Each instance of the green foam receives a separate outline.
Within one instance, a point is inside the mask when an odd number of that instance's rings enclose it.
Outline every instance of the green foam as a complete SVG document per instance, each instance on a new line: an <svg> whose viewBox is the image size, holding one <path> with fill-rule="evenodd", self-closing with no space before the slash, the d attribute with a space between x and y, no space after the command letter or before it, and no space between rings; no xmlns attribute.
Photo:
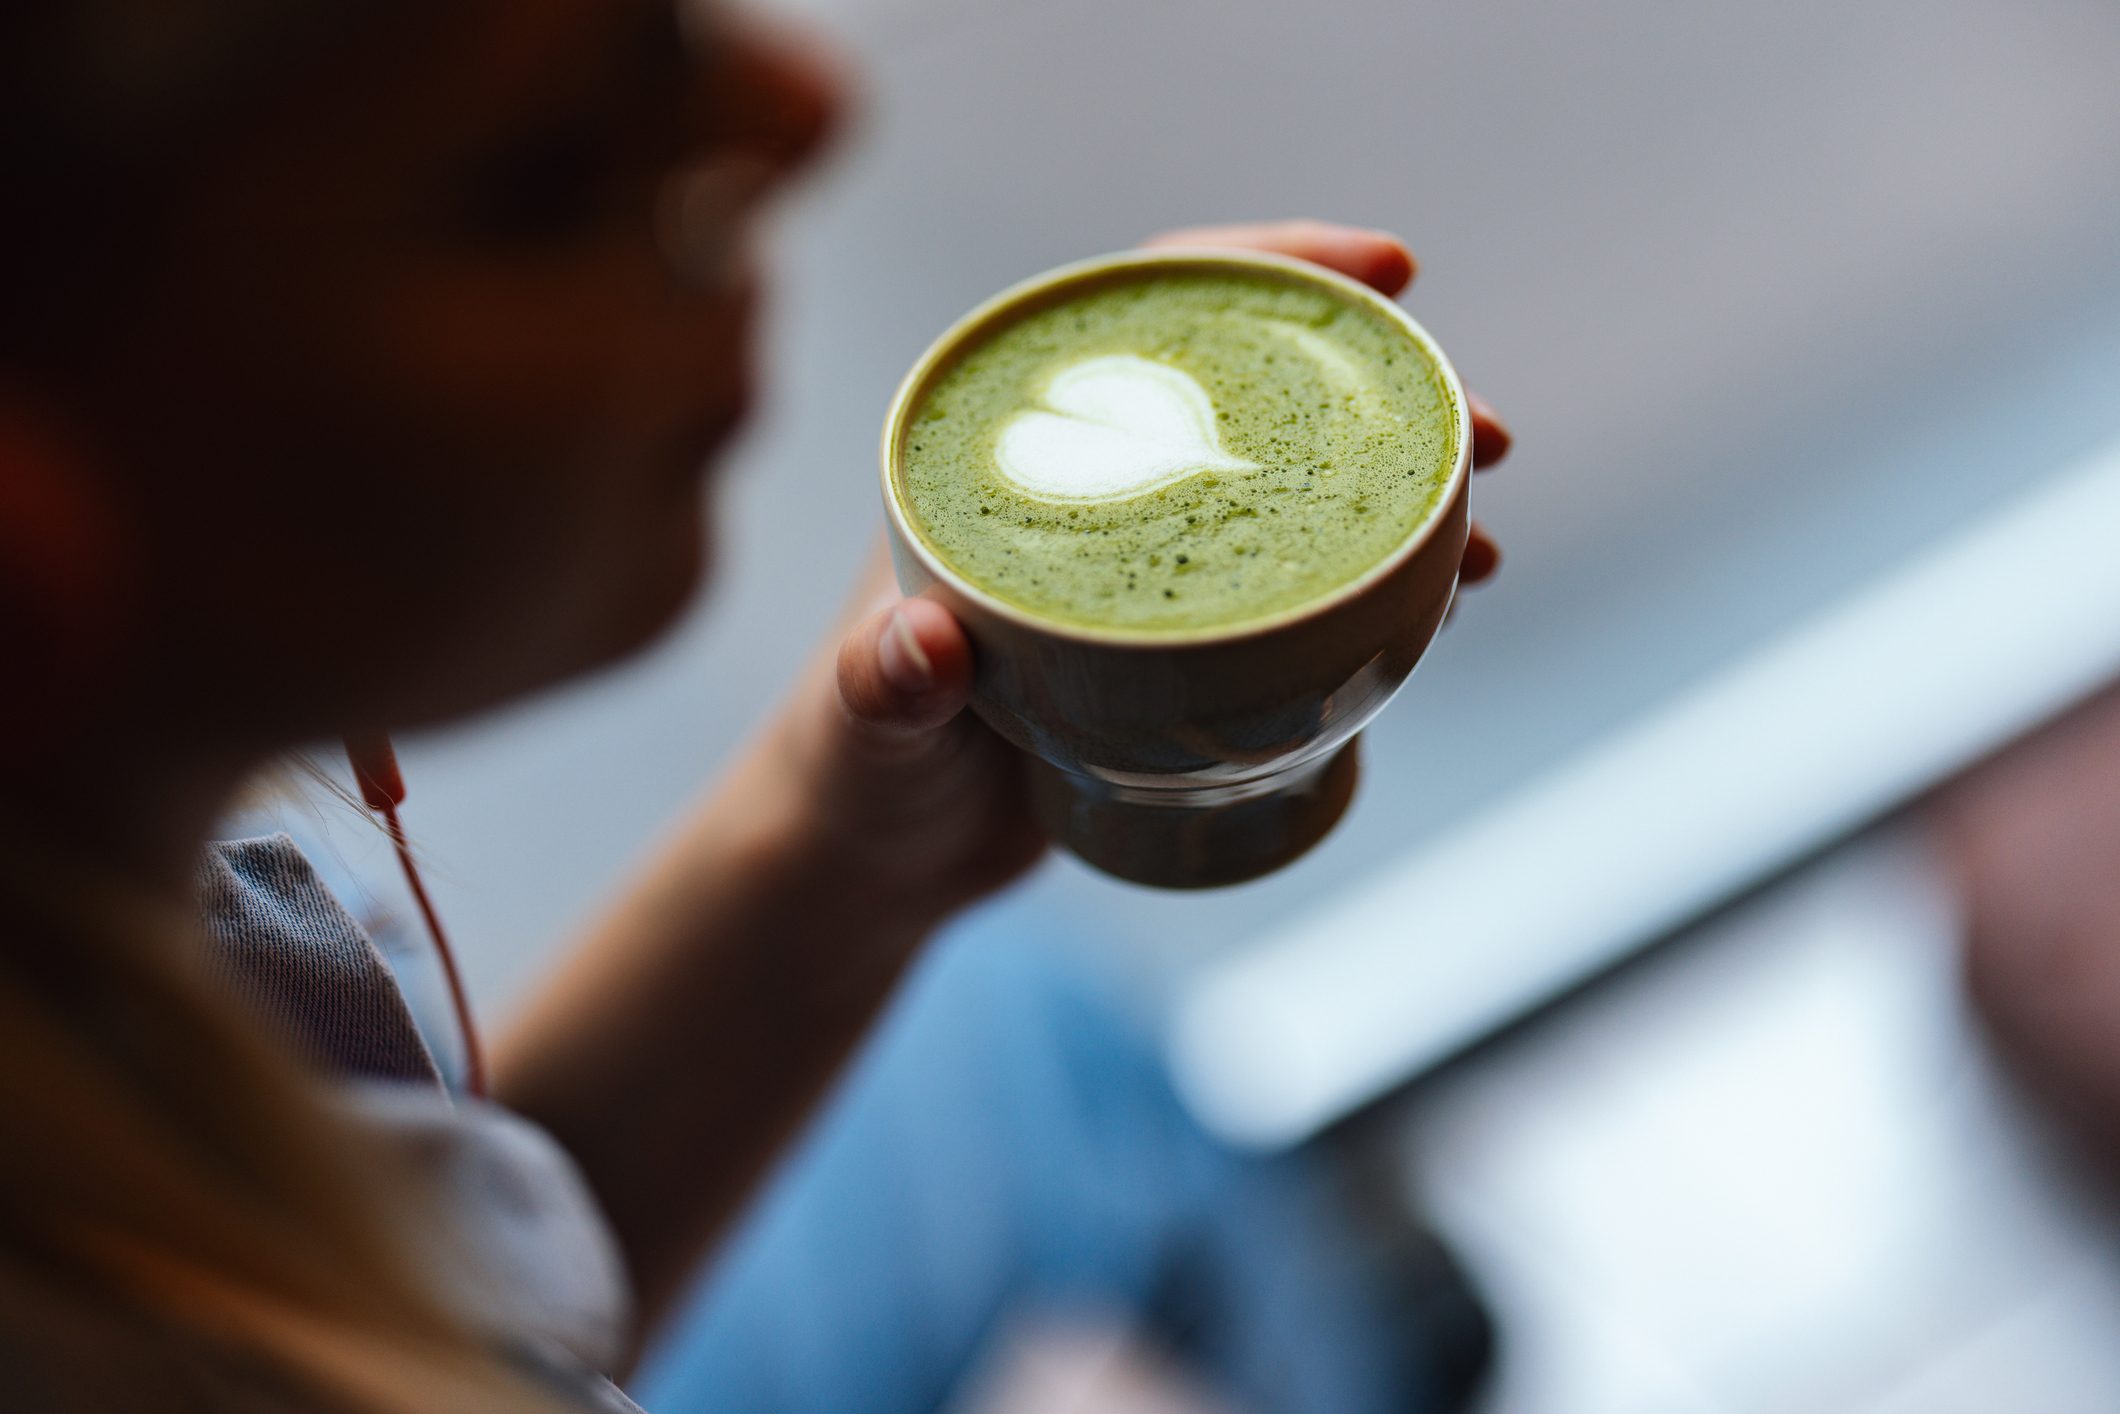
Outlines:
<svg viewBox="0 0 2120 1414"><path fill-rule="evenodd" d="M1454 408L1444 378L1419 341L1385 314L1320 287L1260 274L1149 271L1007 322L958 354L911 411L902 440L899 488L913 525L937 556L973 585L1034 615L1083 627L1155 633L1223 628L1278 615L1328 596L1385 559L1427 521L1444 494L1457 458ZM1214 403L1221 447L1259 470L1203 473L1129 499L1088 503L1041 500L1018 489L999 471L994 450L1002 428L1018 413L1038 407L1050 379L1082 359L1127 353L1175 366L1196 380Z"/></svg>

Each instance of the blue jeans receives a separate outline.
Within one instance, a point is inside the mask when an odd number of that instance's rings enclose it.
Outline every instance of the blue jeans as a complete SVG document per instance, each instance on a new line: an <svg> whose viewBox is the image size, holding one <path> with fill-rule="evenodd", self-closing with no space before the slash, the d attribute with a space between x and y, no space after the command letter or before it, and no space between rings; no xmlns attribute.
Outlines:
<svg viewBox="0 0 2120 1414"><path fill-rule="evenodd" d="M847 1079L652 1349L632 1393L656 1414L926 1414L942 1404L1000 1324L1021 1312L1085 1310L1120 1316L1168 1345L1208 1382L1261 1414L1408 1414L1428 1407L1418 1358L1394 1327L1394 1312L1308 1155L1253 1157L1220 1147L1194 1125L1172 1092L1155 1051L1064 950L992 925L943 938L917 971Z"/></svg>

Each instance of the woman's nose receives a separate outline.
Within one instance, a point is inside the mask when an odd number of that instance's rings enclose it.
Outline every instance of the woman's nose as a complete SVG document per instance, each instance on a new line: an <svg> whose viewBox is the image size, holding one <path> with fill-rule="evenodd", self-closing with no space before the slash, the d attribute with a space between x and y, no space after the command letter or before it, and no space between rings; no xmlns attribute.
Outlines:
<svg viewBox="0 0 2120 1414"><path fill-rule="evenodd" d="M818 35L790 23L741 13L725 6L711 26L708 102L715 116L707 140L713 148L740 148L784 177L798 172L823 150L843 122L851 85L847 67Z"/></svg>

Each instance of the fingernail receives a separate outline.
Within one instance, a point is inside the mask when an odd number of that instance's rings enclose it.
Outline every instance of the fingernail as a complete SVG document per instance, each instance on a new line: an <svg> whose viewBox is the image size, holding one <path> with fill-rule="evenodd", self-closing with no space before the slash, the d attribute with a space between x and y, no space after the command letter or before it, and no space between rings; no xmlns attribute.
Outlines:
<svg viewBox="0 0 2120 1414"><path fill-rule="evenodd" d="M901 611L893 611L878 646L879 663L884 677L895 689L908 694L920 694L934 685L933 665L921 646L908 619Z"/></svg>

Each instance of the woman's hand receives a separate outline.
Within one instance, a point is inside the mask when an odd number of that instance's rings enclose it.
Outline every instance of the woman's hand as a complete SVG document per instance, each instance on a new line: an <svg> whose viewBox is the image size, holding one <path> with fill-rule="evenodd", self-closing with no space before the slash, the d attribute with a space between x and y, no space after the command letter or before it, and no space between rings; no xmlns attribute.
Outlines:
<svg viewBox="0 0 2120 1414"><path fill-rule="evenodd" d="M937 918L1010 881L1037 860L1045 842L1031 815L1019 757L968 713L973 653L961 627L944 607L925 599L898 600L880 562L868 578L854 625L838 647L831 672L813 671L786 723L795 759L812 795L811 825L849 860L848 882L863 881L886 904ZM1268 251L1313 261L1395 296L1411 282L1417 265L1402 241L1383 233L1308 221L1187 229L1152 238L1148 246L1222 247ZM1507 454L1510 435L1483 400L1471 396L1474 466L1487 467ZM1494 574L1500 556L1492 539L1475 524L1465 552L1461 582L1477 584Z"/></svg>

